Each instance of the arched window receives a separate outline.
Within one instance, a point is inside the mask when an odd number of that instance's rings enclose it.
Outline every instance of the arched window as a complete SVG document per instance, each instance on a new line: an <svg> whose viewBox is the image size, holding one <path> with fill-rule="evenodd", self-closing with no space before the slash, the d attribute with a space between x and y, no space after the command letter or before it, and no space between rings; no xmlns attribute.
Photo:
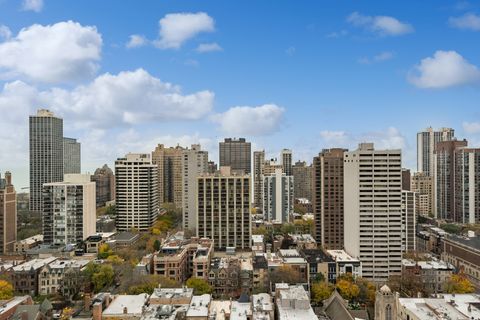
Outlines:
<svg viewBox="0 0 480 320"><path fill-rule="evenodd" d="M392 309L390 304L389 303L386 307L385 312L385 320L392 320Z"/></svg>

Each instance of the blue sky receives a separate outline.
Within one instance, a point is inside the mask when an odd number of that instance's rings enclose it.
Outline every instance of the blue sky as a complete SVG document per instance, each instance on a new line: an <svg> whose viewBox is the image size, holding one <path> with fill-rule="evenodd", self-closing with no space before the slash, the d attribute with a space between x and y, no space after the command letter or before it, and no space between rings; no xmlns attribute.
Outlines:
<svg viewBox="0 0 480 320"><path fill-rule="evenodd" d="M28 116L41 106L51 109L64 118L65 135L78 138L82 142L83 170L91 172L104 163L113 164L114 159L128 152L150 152L156 143L188 145L197 142L210 151L212 160L217 161L217 142L228 136L244 136L273 157L283 148L293 148L294 158L308 161L323 148L337 146L354 148L359 141L370 140L384 148L403 148L404 166L415 168L415 135L421 128L447 126L455 128L459 138L469 138L471 146L480 146L480 3L460 1L303 1L207 1L86 1L34 0L22 1L0 0L0 129L0 171L11 170L20 187L28 184Z"/></svg>

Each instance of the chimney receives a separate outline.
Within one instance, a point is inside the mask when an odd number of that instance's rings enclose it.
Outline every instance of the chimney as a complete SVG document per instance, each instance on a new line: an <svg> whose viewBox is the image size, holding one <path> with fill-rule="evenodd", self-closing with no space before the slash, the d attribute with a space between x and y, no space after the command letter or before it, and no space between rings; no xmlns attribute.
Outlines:
<svg viewBox="0 0 480 320"><path fill-rule="evenodd" d="M128 308L125 306L123 309L123 314L128 314Z"/></svg>
<svg viewBox="0 0 480 320"><path fill-rule="evenodd" d="M102 318L102 304L101 302L97 302L93 305L92 312L92 320L101 320Z"/></svg>

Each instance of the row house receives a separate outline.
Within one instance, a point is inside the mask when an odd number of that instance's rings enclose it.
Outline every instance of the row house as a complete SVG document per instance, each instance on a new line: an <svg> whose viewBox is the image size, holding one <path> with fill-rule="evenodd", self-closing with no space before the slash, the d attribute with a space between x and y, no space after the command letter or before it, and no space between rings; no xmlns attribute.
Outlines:
<svg viewBox="0 0 480 320"><path fill-rule="evenodd" d="M217 297L235 297L239 295L239 285L240 267L240 263L239 259L231 257L233 258L214 258L211 260L209 273L208 274L208 283L212 286L214 290L213 294Z"/></svg>
<svg viewBox="0 0 480 320"><path fill-rule="evenodd" d="M53 262L58 258L54 257L50 257L43 259L34 259L13 267L7 273L9 276L14 287L15 292L19 294L26 294L34 296L38 295L39 283L39 275L43 267Z"/></svg>
<svg viewBox="0 0 480 320"><path fill-rule="evenodd" d="M88 260L57 260L42 267L39 274L39 286L38 291L40 295L46 295L58 293L65 297L71 298L77 293L78 293L81 282L80 273L90 261Z"/></svg>

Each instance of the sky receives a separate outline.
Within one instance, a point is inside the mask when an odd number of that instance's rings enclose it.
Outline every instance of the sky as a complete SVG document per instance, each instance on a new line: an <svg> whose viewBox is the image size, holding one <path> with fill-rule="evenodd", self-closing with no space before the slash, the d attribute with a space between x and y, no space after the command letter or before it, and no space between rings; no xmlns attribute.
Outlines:
<svg viewBox="0 0 480 320"><path fill-rule="evenodd" d="M373 141L377 148L402 148L403 166L416 170L416 133L427 127L453 127L458 138L467 138L471 147L480 147L480 2L424 0L419 1L205 1L71 0L0 0L0 172L11 171L17 190L28 185L28 116L45 107L64 119L64 135L78 139L82 144L82 171L91 173L105 163L112 167L115 159L129 152L151 152L158 142L170 146L200 143L210 154L210 159L218 162L218 142L225 137L245 137L252 142L253 150L265 149L268 157L277 157L282 148L293 149L294 159L309 161L324 148L339 147L354 149L362 141Z"/></svg>

